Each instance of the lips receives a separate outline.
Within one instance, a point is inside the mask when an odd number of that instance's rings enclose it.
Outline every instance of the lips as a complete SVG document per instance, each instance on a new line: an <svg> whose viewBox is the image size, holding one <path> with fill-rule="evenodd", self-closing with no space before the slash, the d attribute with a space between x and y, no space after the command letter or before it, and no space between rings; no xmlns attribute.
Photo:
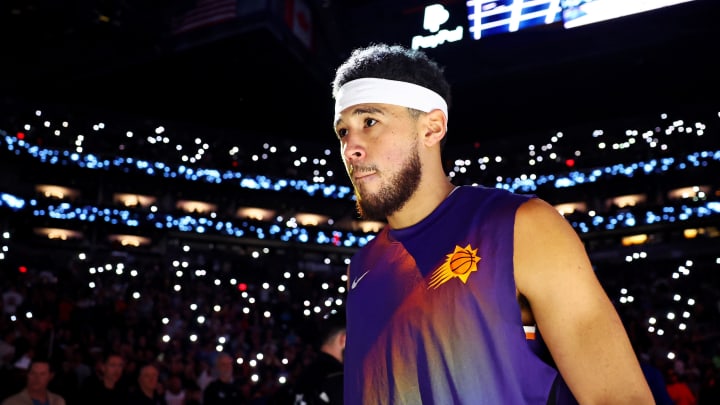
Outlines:
<svg viewBox="0 0 720 405"><path fill-rule="evenodd" d="M376 173L373 171L369 171L365 172L362 172L358 173L354 176L354 180L357 181L363 180L375 175Z"/></svg>
<svg viewBox="0 0 720 405"><path fill-rule="evenodd" d="M373 175L377 172L371 168L367 168L358 167L351 165L349 168L349 172L355 182L356 181L361 180Z"/></svg>

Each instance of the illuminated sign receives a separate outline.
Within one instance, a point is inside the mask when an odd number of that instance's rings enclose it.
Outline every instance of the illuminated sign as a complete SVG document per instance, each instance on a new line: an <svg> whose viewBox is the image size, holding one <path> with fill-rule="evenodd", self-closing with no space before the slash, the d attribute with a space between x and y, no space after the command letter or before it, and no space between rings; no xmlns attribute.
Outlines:
<svg viewBox="0 0 720 405"><path fill-rule="evenodd" d="M482 0L467 0L469 30L472 38L476 40L489 35L508 32L514 32L522 29L561 21L562 11L559 0L498 0L494 1Z"/></svg>
<svg viewBox="0 0 720 405"><path fill-rule="evenodd" d="M434 48L446 42L454 42L462 40L464 32L463 26L459 25L453 29L449 30L439 28L449 20L450 16L450 12L441 4L435 4L425 7L423 22L423 28L433 34L423 36L418 34L412 38L411 48L415 49L424 48Z"/></svg>
<svg viewBox="0 0 720 405"><path fill-rule="evenodd" d="M570 28L644 12L677 4L689 2L693 0L637 0L633 1L619 0L562 0L564 28Z"/></svg>

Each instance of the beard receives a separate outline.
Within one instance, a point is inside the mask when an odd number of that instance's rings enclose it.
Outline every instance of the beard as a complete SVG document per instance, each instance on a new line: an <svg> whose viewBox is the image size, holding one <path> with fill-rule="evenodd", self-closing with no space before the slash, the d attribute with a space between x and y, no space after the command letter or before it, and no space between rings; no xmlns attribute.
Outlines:
<svg viewBox="0 0 720 405"><path fill-rule="evenodd" d="M383 220L401 209L415 192L418 188L421 176L421 165L417 145L415 145L407 159L402 165L400 171L390 178L390 181L383 185L377 193L370 195L363 195L361 188L356 186L355 189L357 211L362 219L371 220Z"/></svg>

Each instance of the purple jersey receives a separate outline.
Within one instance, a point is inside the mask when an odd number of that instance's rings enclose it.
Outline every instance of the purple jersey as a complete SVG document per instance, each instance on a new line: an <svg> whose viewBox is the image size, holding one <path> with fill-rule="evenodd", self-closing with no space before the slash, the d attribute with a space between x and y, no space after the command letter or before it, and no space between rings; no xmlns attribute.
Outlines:
<svg viewBox="0 0 720 405"><path fill-rule="evenodd" d="M345 404L547 404L558 372L536 355L526 339L517 298L513 272L513 233L515 213L519 206L531 197L479 186L465 186L457 189L426 218L414 226L398 230L383 229L369 244L356 253L350 265L350 286L347 303L348 324L344 366L345 378Z"/></svg>

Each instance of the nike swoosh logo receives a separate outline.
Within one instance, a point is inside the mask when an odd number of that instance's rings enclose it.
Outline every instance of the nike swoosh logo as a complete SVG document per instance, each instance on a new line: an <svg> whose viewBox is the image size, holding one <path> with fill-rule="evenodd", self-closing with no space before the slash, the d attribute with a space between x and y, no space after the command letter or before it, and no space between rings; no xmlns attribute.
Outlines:
<svg viewBox="0 0 720 405"><path fill-rule="evenodd" d="M371 270L368 270L354 280L351 284L351 289L355 289L358 284L359 284L360 280L366 276L369 272Z"/></svg>

